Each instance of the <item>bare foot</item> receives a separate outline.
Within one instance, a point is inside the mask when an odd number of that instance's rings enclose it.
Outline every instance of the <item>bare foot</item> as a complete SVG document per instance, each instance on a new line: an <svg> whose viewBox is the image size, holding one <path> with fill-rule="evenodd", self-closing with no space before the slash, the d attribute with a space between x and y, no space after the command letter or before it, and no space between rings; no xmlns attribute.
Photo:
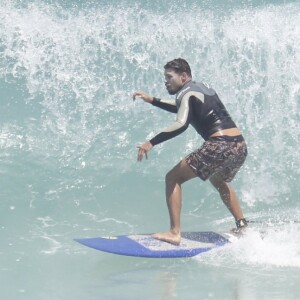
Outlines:
<svg viewBox="0 0 300 300"><path fill-rule="evenodd" d="M181 236L180 233L176 234L170 231L169 232L165 232L153 234L152 237L156 239L170 243L174 245L179 245L181 240Z"/></svg>

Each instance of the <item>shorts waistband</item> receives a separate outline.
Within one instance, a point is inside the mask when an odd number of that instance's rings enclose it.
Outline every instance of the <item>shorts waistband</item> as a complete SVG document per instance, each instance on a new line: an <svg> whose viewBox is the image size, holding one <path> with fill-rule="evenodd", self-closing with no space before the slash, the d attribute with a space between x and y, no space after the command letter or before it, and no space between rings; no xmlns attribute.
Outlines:
<svg viewBox="0 0 300 300"><path fill-rule="evenodd" d="M210 137L209 140L214 141L218 141L235 142L242 142L244 141L244 137L242 135L234 136L222 135L224 136L218 136Z"/></svg>

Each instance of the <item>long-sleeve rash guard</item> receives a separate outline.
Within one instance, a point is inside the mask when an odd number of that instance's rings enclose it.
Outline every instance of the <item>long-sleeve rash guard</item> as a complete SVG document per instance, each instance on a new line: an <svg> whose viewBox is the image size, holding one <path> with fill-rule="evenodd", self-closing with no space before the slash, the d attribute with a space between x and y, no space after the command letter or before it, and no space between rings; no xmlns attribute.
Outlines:
<svg viewBox="0 0 300 300"><path fill-rule="evenodd" d="M206 140L214 133L218 131L231 128L235 128L236 126L214 89L211 88L202 83L197 83L193 81L188 81L176 95L174 100L167 100L154 98L152 103L153 105L170 112L177 113L176 122L151 139L150 142L153 146L175 137L187 129L190 123L194 127L197 132Z"/></svg>

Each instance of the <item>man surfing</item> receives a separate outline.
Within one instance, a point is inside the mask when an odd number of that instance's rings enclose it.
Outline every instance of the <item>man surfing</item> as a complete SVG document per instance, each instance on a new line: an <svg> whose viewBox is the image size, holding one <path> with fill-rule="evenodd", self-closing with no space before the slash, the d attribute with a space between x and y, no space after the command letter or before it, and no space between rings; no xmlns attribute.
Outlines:
<svg viewBox="0 0 300 300"><path fill-rule="evenodd" d="M191 124L204 140L203 146L188 155L167 173L165 180L166 190L166 198L170 220L170 231L153 234L154 238L174 244L179 245L181 240L180 219L182 201L181 184L193 178L198 177L204 181L208 179L218 191L221 198L235 219L238 230L244 229L248 224L244 217L235 192L230 183L245 161L247 154L247 147L243 137L216 93L215 90L200 82L193 81L190 66L186 60L179 58L168 62L164 67L165 85L169 95L176 95L174 100L159 99L148 95L142 91L136 91L133 95L133 100L139 97L146 102L167 111L177 114L176 121L170 126L148 141L138 147L138 161L141 161L154 146L178 135L185 131Z"/></svg>

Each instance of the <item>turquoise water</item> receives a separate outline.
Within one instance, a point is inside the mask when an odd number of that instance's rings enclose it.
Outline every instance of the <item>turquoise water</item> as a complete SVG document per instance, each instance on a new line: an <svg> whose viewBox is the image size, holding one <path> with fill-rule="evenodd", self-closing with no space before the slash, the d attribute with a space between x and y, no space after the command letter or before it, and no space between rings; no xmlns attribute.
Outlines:
<svg viewBox="0 0 300 300"><path fill-rule="evenodd" d="M300 226L298 222L300 218L299 152L300 144L300 1L160 1L58 1L1 0L0 5L0 232L1 239L0 264L1 299L92 299L240 299L300 299ZM248 142L249 154L246 164L233 182L247 217L255 222L247 237L227 247L190 259L158 260L115 256L86 248L74 242L73 238L165 231L169 223L164 197L164 175L179 160L203 142L191 128L180 136L153 149L147 161L136 163L137 145L148 139L172 122L174 117L144 103L131 101L132 92L139 88L155 96L167 96L163 83L163 64L176 57L184 57L190 62L195 79L209 82L218 92ZM182 220L182 230L226 230L234 225L232 218L210 185L196 179L184 185ZM262 228L266 232L263 240L258 233Z"/></svg>

